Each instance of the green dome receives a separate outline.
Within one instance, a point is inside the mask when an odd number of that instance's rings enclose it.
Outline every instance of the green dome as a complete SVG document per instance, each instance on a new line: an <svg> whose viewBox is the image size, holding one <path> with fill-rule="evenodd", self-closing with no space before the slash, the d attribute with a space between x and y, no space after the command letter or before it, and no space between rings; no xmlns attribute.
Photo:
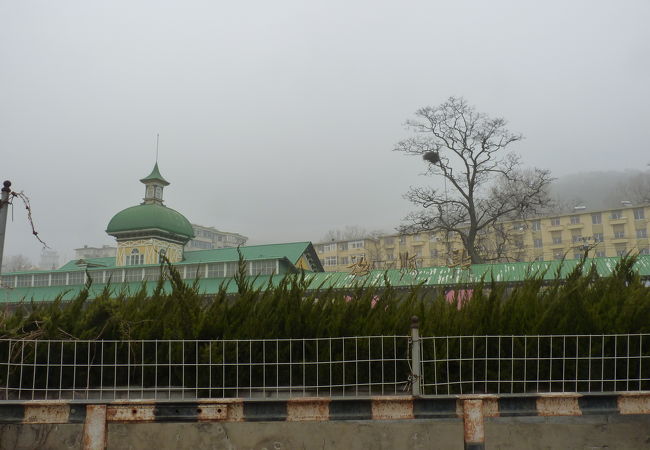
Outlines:
<svg viewBox="0 0 650 450"><path fill-rule="evenodd" d="M189 221L180 213L170 208L156 204L141 204L123 210L117 213L110 221L106 230L107 234L152 229L158 229L170 233L187 237L188 239L194 237L193 229Z"/></svg>

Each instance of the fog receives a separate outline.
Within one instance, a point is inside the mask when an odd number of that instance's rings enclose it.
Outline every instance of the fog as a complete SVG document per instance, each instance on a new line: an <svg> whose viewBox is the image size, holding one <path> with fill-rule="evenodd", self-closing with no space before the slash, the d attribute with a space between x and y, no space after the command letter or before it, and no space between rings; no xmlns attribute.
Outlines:
<svg viewBox="0 0 650 450"><path fill-rule="evenodd" d="M156 134L160 135L158 163L162 174L172 184L165 189L166 204L182 213L192 222L249 235L251 243L318 241L330 229L351 225L392 231L412 207L401 197L410 185L442 181L422 178L423 161L391 151L395 143L408 135L403 124L418 107L439 104L451 95L464 97L480 111L508 119L510 129L527 137L515 146L525 164L550 169L556 177L582 171L643 169L650 160L650 2L638 1L465 2L461 1L383 2L379 1L277 2L151 1L61 1L0 2L0 177L30 197L37 230L48 245L69 260L75 247L114 243L103 231L114 213L140 202L145 188L137 181L151 172L156 156ZM9 217L4 255L25 254L36 263L42 246L34 239L19 201Z"/></svg>

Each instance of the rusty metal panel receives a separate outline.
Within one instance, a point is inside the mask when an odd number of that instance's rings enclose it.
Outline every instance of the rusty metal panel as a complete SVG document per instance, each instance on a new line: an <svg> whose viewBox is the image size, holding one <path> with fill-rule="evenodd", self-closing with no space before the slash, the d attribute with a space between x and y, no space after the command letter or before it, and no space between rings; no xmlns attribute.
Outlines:
<svg viewBox="0 0 650 450"><path fill-rule="evenodd" d="M582 415L577 395L563 394L561 395L544 395L537 398L536 403L538 415L543 416L578 416Z"/></svg>
<svg viewBox="0 0 650 450"><path fill-rule="evenodd" d="M107 421L112 422L151 422L155 421L155 409L154 405L143 405L138 403L130 405L125 404L119 405L109 405L107 409Z"/></svg>
<svg viewBox="0 0 650 450"><path fill-rule="evenodd" d="M68 423L70 412L70 404L25 404L23 423L34 424L47 424Z"/></svg>
<svg viewBox="0 0 650 450"><path fill-rule="evenodd" d="M412 397L378 397L372 399L372 420L389 420L412 419L414 418L413 405L413 401Z"/></svg>
<svg viewBox="0 0 650 450"><path fill-rule="evenodd" d="M243 401L242 399L238 399L228 403L227 420L231 422L244 422L245 420Z"/></svg>
<svg viewBox="0 0 650 450"><path fill-rule="evenodd" d="M106 446L106 440L107 426L106 422L107 414L107 409L106 405L86 405L86 418L83 430L83 450L104 450Z"/></svg>
<svg viewBox="0 0 650 450"><path fill-rule="evenodd" d="M329 420L329 399L323 398L301 398L297 399L292 399L287 401L287 421L325 421Z"/></svg>
<svg viewBox="0 0 650 450"><path fill-rule="evenodd" d="M210 421L225 421L228 417L228 406L225 404L199 404L197 407L197 420L209 422Z"/></svg>
<svg viewBox="0 0 650 450"><path fill-rule="evenodd" d="M483 406L483 401L480 399L469 399L463 401L464 440L466 444L479 444L484 443L484 429Z"/></svg>
<svg viewBox="0 0 650 450"><path fill-rule="evenodd" d="M619 395L617 401L620 414L650 414L650 393L642 393L640 394L625 394Z"/></svg>
<svg viewBox="0 0 650 450"><path fill-rule="evenodd" d="M482 399L483 403L483 413L484 417L499 417L499 410L498 399L494 396L489 396L491 397L486 397Z"/></svg>

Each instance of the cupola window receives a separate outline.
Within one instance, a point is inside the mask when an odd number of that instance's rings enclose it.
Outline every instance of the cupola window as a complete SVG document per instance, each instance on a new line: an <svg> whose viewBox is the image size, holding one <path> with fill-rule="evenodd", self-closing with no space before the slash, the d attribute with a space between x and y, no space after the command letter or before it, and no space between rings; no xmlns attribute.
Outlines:
<svg viewBox="0 0 650 450"><path fill-rule="evenodd" d="M126 256L126 265L139 265L144 264L144 255L140 253L139 249L133 248L135 249L132 249L130 254Z"/></svg>

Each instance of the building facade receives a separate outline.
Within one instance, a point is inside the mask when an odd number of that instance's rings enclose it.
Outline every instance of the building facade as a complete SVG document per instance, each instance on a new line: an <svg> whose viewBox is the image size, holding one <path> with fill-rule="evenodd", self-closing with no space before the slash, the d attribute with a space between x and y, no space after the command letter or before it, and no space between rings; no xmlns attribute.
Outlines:
<svg viewBox="0 0 650 450"><path fill-rule="evenodd" d="M630 252L648 256L650 252L650 242L648 238L648 219L650 215L650 205L624 205L620 208L592 211L577 207L572 213L535 218L524 221L502 222L498 230L479 237L483 244L489 259L495 262L542 261L565 259L578 259L587 251L590 257L608 257L621 256ZM374 269L386 269L410 267L453 266L468 264L461 240L456 236L448 236L442 232L422 232L417 234L405 235L393 234L371 239L316 243L315 247L326 271L352 271L361 256Z"/></svg>
<svg viewBox="0 0 650 450"><path fill-rule="evenodd" d="M208 227L196 224L192 224L195 236L185 246L185 250L188 251L224 248L232 248L245 245L248 240L248 237L232 232L227 232L219 230L213 227Z"/></svg>

